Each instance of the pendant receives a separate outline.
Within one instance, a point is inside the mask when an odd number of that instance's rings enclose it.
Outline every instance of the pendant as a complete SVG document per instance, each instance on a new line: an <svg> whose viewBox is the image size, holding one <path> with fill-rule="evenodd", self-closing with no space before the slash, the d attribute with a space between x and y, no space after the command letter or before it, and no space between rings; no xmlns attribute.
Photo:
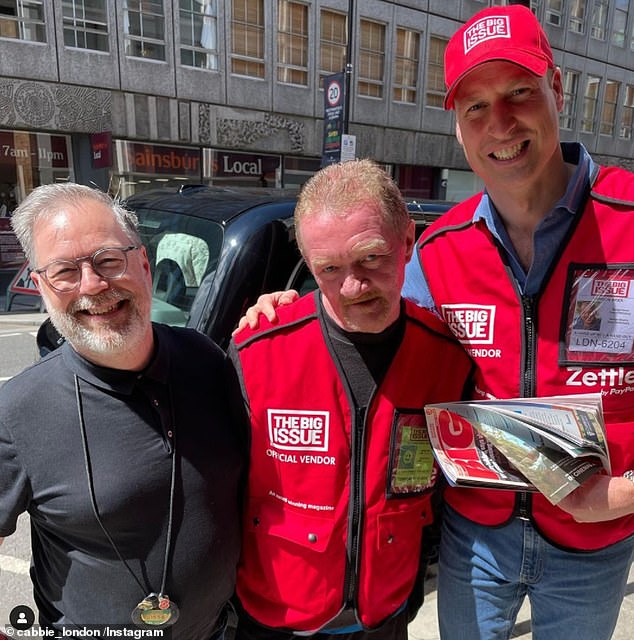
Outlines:
<svg viewBox="0 0 634 640"><path fill-rule="evenodd" d="M151 593L135 607L131 615L132 620L138 627L165 627L173 625L179 618L179 610L177 605L165 594L161 594Z"/></svg>

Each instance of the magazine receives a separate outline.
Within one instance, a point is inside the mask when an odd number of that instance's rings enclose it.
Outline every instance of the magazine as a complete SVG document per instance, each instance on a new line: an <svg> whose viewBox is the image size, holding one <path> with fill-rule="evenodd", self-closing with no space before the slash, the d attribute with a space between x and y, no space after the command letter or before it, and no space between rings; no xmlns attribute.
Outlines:
<svg viewBox="0 0 634 640"><path fill-rule="evenodd" d="M552 504L556 504L594 474L603 470L610 472L610 463L600 393L578 395L479 401L464 401L426 405L425 412L431 445L438 463L450 484L455 485L541 492Z"/></svg>

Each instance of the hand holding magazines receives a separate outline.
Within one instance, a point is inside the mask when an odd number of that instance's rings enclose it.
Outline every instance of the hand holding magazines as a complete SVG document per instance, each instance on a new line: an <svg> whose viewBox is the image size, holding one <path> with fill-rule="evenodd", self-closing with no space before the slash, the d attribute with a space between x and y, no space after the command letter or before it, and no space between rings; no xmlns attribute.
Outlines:
<svg viewBox="0 0 634 640"><path fill-rule="evenodd" d="M431 443L438 463L450 483L454 485L519 490L540 491L551 503L556 504L595 473L604 469L610 472L610 466L600 394L579 395L501 400L455 402L427 405L425 412Z"/></svg>

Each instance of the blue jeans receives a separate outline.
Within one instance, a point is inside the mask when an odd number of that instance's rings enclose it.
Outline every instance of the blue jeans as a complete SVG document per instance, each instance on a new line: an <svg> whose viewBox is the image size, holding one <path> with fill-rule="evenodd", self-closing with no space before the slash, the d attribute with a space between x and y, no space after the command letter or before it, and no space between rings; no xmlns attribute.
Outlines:
<svg viewBox="0 0 634 640"><path fill-rule="evenodd" d="M443 640L506 640L510 637L521 603L527 595L531 605L532 640L609 640L614 630L623 598L634 548L634 536L602 550L588 553L567 552L553 546L537 533L530 522L517 519L500 528L483 527L464 518L446 505L441 538L438 577L438 605L440 636Z"/></svg>

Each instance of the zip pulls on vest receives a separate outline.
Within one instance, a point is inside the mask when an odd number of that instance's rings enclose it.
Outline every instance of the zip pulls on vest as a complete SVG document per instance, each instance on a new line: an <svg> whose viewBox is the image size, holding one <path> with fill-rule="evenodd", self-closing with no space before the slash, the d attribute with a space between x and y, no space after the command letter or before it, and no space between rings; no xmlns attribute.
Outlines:
<svg viewBox="0 0 634 640"><path fill-rule="evenodd" d="M362 473L364 468L365 452L365 442L367 407L356 407L354 421L351 434L351 462L350 509L348 534L350 554L347 564L345 585L346 601L346 607L354 609L356 602L356 596L360 558L359 547L362 522Z"/></svg>
<svg viewBox="0 0 634 640"><path fill-rule="evenodd" d="M319 317L324 338L346 393L351 413L352 422L350 436L350 502L348 512L348 533L346 569L343 586L344 610L354 610L357 603L358 579L360 564L360 551L361 533L363 526L363 510L365 505L364 482L366 443L366 424L368 409L374 401L377 391L401 345L405 331L405 316L403 312L398 321L381 336L383 339L373 340L371 346L366 342L355 340L356 336L340 329L326 315L320 302ZM382 354L378 360L374 358L371 366L362 353L364 345L372 350L372 355Z"/></svg>
<svg viewBox="0 0 634 640"><path fill-rule="evenodd" d="M535 393L536 367L537 330L536 323L536 303L534 297L521 295L523 326L520 385L520 397L533 397ZM525 492L518 492L516 496L515 510L518 518L525 521L529 521L532 508L532 496Z"/></svg>
<svg viewBox="0 0 634 640"><path fill-rule="evenodd" d="M525 491L516 493L515 509L516 517L521 520L526 521L530 521L530 516L532 508L532 494Z"/></svg>
<svg viewBox="0 0 634 640"><path fill-rule="evenodd" d="M341 360L342 343L336 343L331 332L328 327L328 323L322 307L320 314L320 320L322 332L334 364L345 390L351 415L351 423L349 439L350 459L348 526L346 565L342 592L343 596L342 608L331 622L336 625L337 617L346 611L355 612L357 585L357 575L359 567L359 541L361 502L361 479L365 425L367 407L357 405L356 396ZM374 384L368 400L369 405L376 392L377 384ZM358 352L355 348L352 353L357 362L362 361ZM327 624L326 629L331 625Z"/></svg>
<svg viewBox="0 0 634 640"><path fill-rule="evenodd" d="M535 394L535 384L536 372L535 368L537 343L536 310L535 298L528 296L521 296L522 310L522 323L523 329L522 344L520 382L520 397L533 397Z"/></svg>

